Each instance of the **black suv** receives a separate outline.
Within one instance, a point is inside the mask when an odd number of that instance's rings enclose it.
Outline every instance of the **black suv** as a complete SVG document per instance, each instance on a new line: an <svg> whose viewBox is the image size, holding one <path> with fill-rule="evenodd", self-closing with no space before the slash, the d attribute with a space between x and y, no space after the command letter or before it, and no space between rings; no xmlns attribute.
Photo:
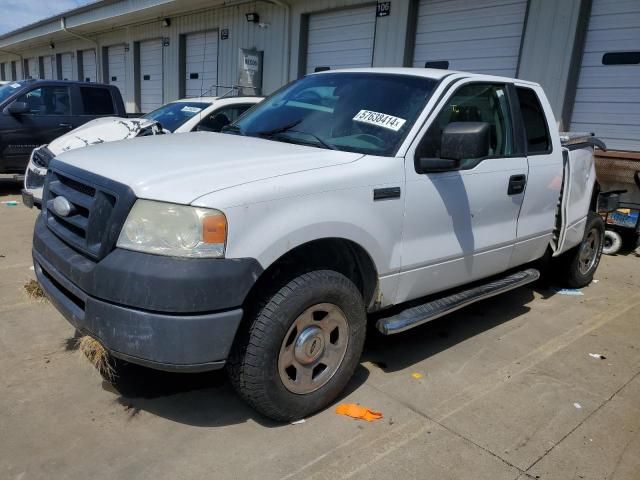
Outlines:
<svg viewBox="0 0 640 480"><path fill-rule="evenodd" d="M47 144L57 137L95 118L103 116L126 116L124 103L117 87L109 85L68 81L38 80L22 80L0 86L0 173L24 173L32 150L40 145Z"/></svg>

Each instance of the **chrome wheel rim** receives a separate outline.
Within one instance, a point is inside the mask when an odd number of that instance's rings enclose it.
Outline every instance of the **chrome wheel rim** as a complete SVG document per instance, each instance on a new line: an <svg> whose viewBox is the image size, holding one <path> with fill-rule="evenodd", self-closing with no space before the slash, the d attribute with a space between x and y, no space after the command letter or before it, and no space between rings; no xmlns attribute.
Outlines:
<svg viewBox="0 0 640 480"><path fill-rule="evenodd" d="M593 227L589 232L585 239L584 239L580 248L579 257L579 270L581 274L586 275L593 267L596 264L601 245L601 236L599 230Z"/></svg>
<svg viewBox="0 0 640 480"><path fill-rule="evenodd" d="M283 340L278 357L278 371L281 380L286 389L293 393L300 394L308 394L322 387L333 377L342 363L348 346L349 328L346 316L338 306L328 303L321 303L308 308L302 314L298 316L289 329Z"/></svg>

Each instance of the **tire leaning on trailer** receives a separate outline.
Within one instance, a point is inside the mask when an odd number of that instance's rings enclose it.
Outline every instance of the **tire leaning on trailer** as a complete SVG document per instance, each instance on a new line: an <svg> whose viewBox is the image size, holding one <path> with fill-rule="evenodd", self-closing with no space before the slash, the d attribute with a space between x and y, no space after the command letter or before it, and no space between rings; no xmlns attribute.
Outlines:
<svg viewBox="0 0 640 480"><path fill-rule="evenodd" d="M622 237L617 231L607 229L605 232L604 237L603 254L610 255L614 255L618 253L622 247Z"/></svg>

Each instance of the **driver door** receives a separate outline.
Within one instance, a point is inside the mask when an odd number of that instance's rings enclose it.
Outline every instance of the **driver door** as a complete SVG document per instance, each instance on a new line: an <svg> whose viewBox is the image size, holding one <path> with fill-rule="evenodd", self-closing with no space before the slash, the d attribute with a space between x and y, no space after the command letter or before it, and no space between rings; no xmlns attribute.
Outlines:
<svg viewBox="0 0 640 480"><path fill-rule="evenodd" d="M61 135L68 132L73 127L72 123L69 88L65 86L42 86L31 90L19 97L16 101L26 103L29 108L28 112L9 116L6 120L9 128L5 130L7 145L7 149L4 153L7 169L24 169L33 149L51 141Z"/></svg>
<svg viewBox="0 0 640 480"><path fill-rule="evenodd" d="M408 151L405 161L406 175L406 188L401 271L397 294L396 303L402 302L471 282L507 270L516 238L517 221L524 195L528 167L522 144L513 123L514 114L510 103L511 88L504 84L471 82L461 84L440 103L433 115ZM490 128L489 155L483 158L462 160L457 166L445 171L422 173L416 160L422 157L439 158L441 137L444 129L450 122L487 122ZM513 188L515 179L519 179L521 188Z"/></svg>

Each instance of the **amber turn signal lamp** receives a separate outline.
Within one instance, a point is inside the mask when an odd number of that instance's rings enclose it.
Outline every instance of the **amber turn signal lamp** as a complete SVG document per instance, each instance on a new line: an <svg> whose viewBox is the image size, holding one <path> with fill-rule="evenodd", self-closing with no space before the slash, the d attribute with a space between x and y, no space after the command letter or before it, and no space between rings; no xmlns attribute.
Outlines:
<svg viewBox="0 0 640 480"><path fill-rule="evenodd" d="M227 224L225 216L220 214L206 216L203 220L203 242L211 244L224 244L226 240L227 228Z"/></svg>

